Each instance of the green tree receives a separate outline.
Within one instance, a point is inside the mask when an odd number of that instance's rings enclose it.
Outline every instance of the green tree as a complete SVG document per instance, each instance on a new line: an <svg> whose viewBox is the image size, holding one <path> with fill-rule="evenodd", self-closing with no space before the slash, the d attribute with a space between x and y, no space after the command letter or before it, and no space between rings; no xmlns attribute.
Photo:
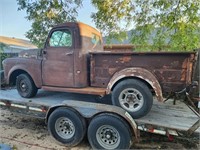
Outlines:
<svg viewBox="0 0 200 150"><path fill-rule="evenodd" d="M186 51L194 49L200 47L200 0L118 0L114 1L110 0L92 0L92 2L97 9L96 13L92 14L92 17L95 22L97 27L102 31L106 32L106 34L111 33L112 36L114 32L115 33L119 33L127 29L127 28L134 27L132 34L131 42L136 45L140 45L139 50L142 48L146 47L146 50L182 50ZM120 34L117 35L120 36Z"/></svg>
<svg viewBox="0 0 200 150"><path fill-rule="evenodd" d="M92 17L94 22L95 22L97 28L102 32L104 36L107 36L108 41L106 42L110 42L111 39L116 39L120 41L127 37L125 33L126 33L126 28L129 24L129 20L130 21L132 17L131 13L133 9L132 6L131 1L129 0L92 0L92 4L96 7L97 11L96 13L92 13L91 17Z"/></svg>
<svg viewBox="0 0 200 150"><path fill-rule="evenodd" d="M3 66L2 67L2 62L5 58L9 57L7 56L9 55L4 53L4 49L7 48L7 45L3 43L0 43L0 64L1 62L0 66L0 70L2 70Z"/></svg>
<svg viewBox="0 0 200 150"><path fill-rule="evenodd" d="M32 22L32 26L30 30L26 33L26 37L34 44L41 48L42 47L43 47L49 31L54 25L68 21L74 21L76 20L77 12L78 8L82 6L82 0L17 0L19 6L18 10L25 10L27 14L26 19Z"/></svg>
<svg viewBox="0 0 200 150"><path fill-rule="evenodd" d="M4 53L4 48L8 47L7 46L6 44L0 42L0 53Z"/></svg>

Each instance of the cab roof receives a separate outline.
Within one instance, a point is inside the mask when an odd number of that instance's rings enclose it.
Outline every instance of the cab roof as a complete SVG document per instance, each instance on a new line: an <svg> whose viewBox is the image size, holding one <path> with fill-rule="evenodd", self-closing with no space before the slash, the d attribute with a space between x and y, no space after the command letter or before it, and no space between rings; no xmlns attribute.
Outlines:
<svg viewBox="0 0 200 150"><path fill-rule="evenodd" d="M68 27L70 28L75 27L79 28L80 32L80 35L84 36L88 36L91 37L91 33L95 34L101 37L101 33L96 29L95 28L81 22L64 22L66 23L59 24L53 27L55 28L64 27Z"/></svg>

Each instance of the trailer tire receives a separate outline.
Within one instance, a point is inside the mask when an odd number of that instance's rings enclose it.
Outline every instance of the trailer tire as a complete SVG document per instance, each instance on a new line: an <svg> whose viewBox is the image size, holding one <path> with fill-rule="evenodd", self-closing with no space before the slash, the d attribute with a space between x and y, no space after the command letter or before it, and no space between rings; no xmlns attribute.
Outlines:
<svg viewBox="0 0 200 150"><path fill-rule="evenodd" d="M21 74L17 77L16 82L17 90L21 97L28 98L34 97L37 93L38 89L35 85L35 84L31 77L27 74Z"/></svg>
<svg viewBox="0 0 200 150"><path fill-rule="evenodd" d="M88 140L93 149L126 149L130 148L132 141L131 143L131 138L132 136L130 128L126 121L122 118L116 115L112 114L106 114L108 113L104 114L101 114L93 118L90 123L88 129Z"/></svg>
<svg viewBox="0 0 200 150"><path fill-rule="evenodd" d="M151 109L153 102L153 97L151 92L147 85L143 82L139 80L135 79L127 79L118 83L114 88L112 94L112 104L120 107L124 109L129 112L134 119L142 117L146 115Z"/></svg>
<svg viewBox="0 0 200 150"><path fill-rule="evenodd" d="M54 139L63 144L67 146L75 146L79 144L83 139L85 135L86 131L86 124L85 120L80 114L73 110L69 108L59 108L55 110L54 110L49 117L48 122L48 129L50 133L54 138Z"/></svg>

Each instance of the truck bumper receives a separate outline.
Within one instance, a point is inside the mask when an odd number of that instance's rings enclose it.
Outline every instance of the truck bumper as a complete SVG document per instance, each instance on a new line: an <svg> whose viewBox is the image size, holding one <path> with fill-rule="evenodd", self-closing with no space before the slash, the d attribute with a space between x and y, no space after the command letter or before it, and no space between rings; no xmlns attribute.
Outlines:
<svg viewBox="0 0 200 150"><path fill-rule="evenodd" d="M4 70L1 70L0 73L0 77L1 81L0 79L0 85L2 86L6 85L6 81L4 77Z"/></svg>

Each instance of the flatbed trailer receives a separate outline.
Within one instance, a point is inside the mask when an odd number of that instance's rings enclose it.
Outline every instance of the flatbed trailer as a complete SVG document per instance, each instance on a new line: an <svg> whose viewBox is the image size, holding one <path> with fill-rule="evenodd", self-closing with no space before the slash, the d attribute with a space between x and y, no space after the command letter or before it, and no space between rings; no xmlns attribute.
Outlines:
<svg viewBox="0 0 200 150"><path fill-rule="evenodd" d="M184 102L177 101L176 105L173 105L173 100L169 100L164 103L162 103L155 101L154 102L152 109L149 114L139 119L133 119L127 112L120 108L112 105L98 103L98 97L89 95L75 94L70 93L54 92L50 92L41 90L36 98L26 99L20 97L15 89L8 89L6 90L0 90L0 105L2 108L6 108L19 114L42 119L46 121L49 130L52 136L59 142L68 146L73 146L78 144L82 140L84 136L86 131L88 132L88 139L92 148L96 148L115 149L121 148L125 149L130 147L133 141L139 141L140 131L144 131L153 133L158 134L170 136L187 136L192 134L195 136L200 136L200 117L198 113L194 113ZM71 137L61 134L56 136L55 132L52 128L56 127L56 123L59 119L58 118L56 122L55 116L60 116L57 114L63 113L63 108L69 111L76 112L80 117L86 121L83 124L83 134L79 135L79 139L75 141L63 140L63 139ZM124 125L123 123L127 124L128 129L132 133L129 138L128 132L124 131L122 125ZM108 124L106 123L113 119L114 122L109 123L105 129L103 123ZM99 129L102 134L105 130L105 136L98 136ZM66 120L65 121L70 125L70 120ZM54 122L51 120L55 120L55 125L50 125ZM100 124L103 124L98 128L94 128ZM125 133L121 136L121 129ZM117 138L119 138L120 142L117 142ZM116 133L113 132L117 129ZM116 135L119 134L119 137ZM119 120L116 122L114 121ZM124 139L123 141L120 140Z"/></svg>

